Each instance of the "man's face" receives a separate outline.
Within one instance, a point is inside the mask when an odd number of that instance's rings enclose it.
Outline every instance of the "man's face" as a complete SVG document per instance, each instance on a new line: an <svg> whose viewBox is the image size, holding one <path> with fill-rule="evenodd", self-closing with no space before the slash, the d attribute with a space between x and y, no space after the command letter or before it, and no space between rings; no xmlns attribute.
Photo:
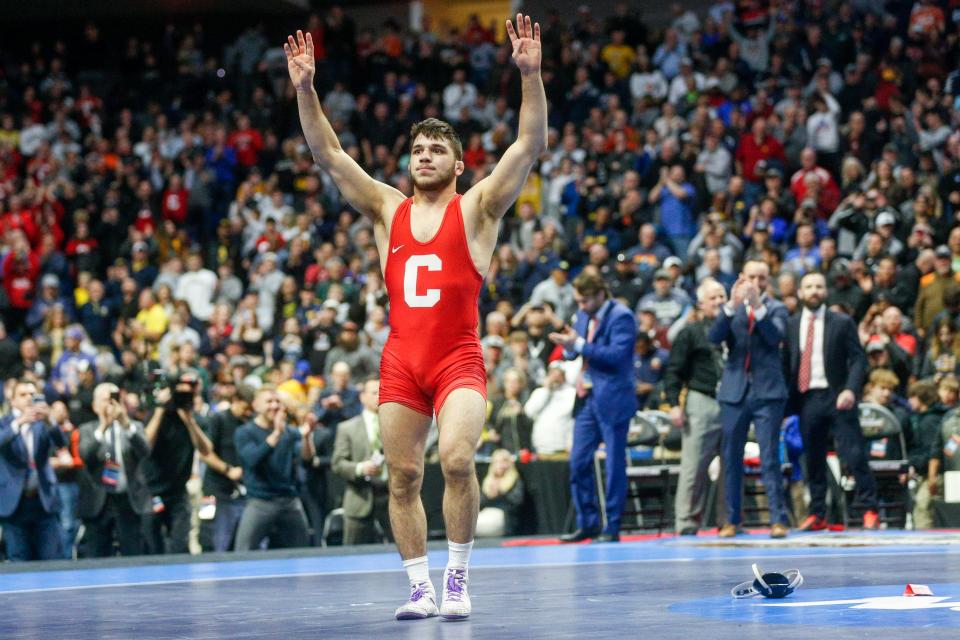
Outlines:
<svg viewBox="0 0 960 640"><path fill-rule="evenodd" d="M952 269L952 262L951 258L947 257L940 257L938 256L935 261L935 268L938 274L944 276L949 275Z"/></svg>
<svg viewBox="0 0 960 640"><path fill-rule="evenodd" d="M29 408L33 401L33 397L37 392L36 386L32 383L21 383L16 385L11 402L12 406L19 411L24 412Z"/></svg>
<svg viewBox="0 0 960 640"><path fill-rule="evenodd" d="M414 185L420 191L438 191L450 185L463 171L464 167L463 163L455 158L451 145L446 140L428 138L421 133L415 140L412 147L409 167Z"/></svg>
<svg viewBox="0 0 960 640"><path fill-rule="evenodd" d="M380 384L379 380L372 380L365 383L360 393L360 400L363 407L369 411L378 412L379 404L379 392Z"/></svg>
<svg viewBox="0 0 960 640"><path fill-rule="evenodd" d="M605 293L602 291L589 295L585 295L575 290L573 295L579 309L584 312L591 315L597 311L602 305L605 300Z"/></svg>
<svg viewBox="0 0 960 640"><path fill-rule="evenodd" d="M827 292L826 282L824 277L819 274L812 274L806 276L802 281L800 286L799 293L801 299L806 307L811 310L817 310L824 302Z"/></svg>
<svg viewBox="0 0 960 640"><path fill-rule="evenodd" d="M270 390L259 393L254 400L254 408L257 413L269 421L273 420L276 413L281 407L281 403L278 394L274 391Z"/></svg>
<svg viewBox="0 0 960 640"><path fill-rule="evenodd" d="M749 262L744 266L743 275L746 280L756 286L761 294L766 290L769 276L769 268L765 263L757 262Z"/></svg>
<svg viewBox="0 0 960 640"><path fill-rule="evenodd" d="M670 290L672 282L667 278L662 277L655 279L654 283L654 287L656 294L660 296L665 296Z"/></svg>
<svg viewBox="0 0 960 640"><path fill-rule="evenodd" d="M726 303L727 299L726 293L724 287L718 283L709 286L702 300L697 301L699 308L704 317L711 320L716 318L722 305Z"/></svg>

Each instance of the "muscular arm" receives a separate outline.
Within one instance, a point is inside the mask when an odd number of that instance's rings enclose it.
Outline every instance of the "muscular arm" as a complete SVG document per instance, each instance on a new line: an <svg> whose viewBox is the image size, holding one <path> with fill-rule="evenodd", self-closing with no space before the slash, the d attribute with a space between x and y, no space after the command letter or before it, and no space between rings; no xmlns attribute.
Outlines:
<svg viewBox="0 0 960 640"><path fill-rule="evenodd" d="M544 87L540 73L540 63L541 53L539 24L532 25L529 16L521 20L519 15L516 32L508 20L507 29L513 45L513 57L521 71L522 89L522 101L519 116L517 140L508 148L490 175L468 191L465 197L476 200L480 212L498 221L516 200L527 178L530 168L545 148L547 133L547 105Z"/></svg>
<svg viewBox="0 0 960 640"><path fill-rule="evenodd" d="M386 207L396 204L404 198L401 192L370 177L342 148L336 134L323 112L313 82L315 69L313 44L311 35L297 31L297 41L291 35L284 47L291 79L296 87L298 110L304 135L316 163L329 174L345 199L353 207L376 222L381 222L382 212Z"/></svg>

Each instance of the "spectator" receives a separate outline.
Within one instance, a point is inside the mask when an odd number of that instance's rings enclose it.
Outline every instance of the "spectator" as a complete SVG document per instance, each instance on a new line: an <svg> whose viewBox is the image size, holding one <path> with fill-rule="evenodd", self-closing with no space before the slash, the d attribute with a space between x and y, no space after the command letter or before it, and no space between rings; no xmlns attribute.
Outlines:
<svg viewBox="0 0 960 640"><path fill-rule="evenodd" d="M359 415L338 425L332 461L332 470L348 482L343 497L344 523L343 545L363 544L383 541L383 535L392 540L388 510L387 470L383 457L379 418L379 380L374 378L364 381L360 395L363 410Z"/></svg>
<svg viewBox="0 0 960 640"><path fill-rule="evenodd" d="M669 168L662 168L659 181L649 193L650 204L660 203L660 220L667 237L674 247L674 253L682 259L686 257L687 247L696 233L696 221L693 210L693 200L695 193L693 186L686 179L683 165L677 164Z"/></svg>
<svg viewBox="0 0 960 640"><path fill-rule="evenodd" d="M515 535L517 528L517 518L525 497L523 483L516 468L513 455L504 449L499 449L493 452L488 470L481 484L480 508L476 532L476 537L499 537Z"/></svg>
<svg viewBox="0 0 960 640"><path fill-rule="evenodd" d="M502 448L512 453L517 453L524 449L528 451L533 448L531 439L533 422L524 412L523 407L527 397L527 378L524 372L509 366L502 375L503 385L502 396L493 401L490 413L490 424L486 438L497 445L497 448Z"/></svg>
<svg viewBox="0 0 960 640"><path fill-rule="evenodd" d="M941 488L934 477L932 487L928 476L931 466L933 447L940 435L945 409L939 402L936 385L928 381L920 381L911 385L908 394L908 400L913 413L910 420L907 443L907 454L910 465L910 477L917 479L916 488L913 492L914 507L913 512L914 527L919 530L930 529L934 527L933 502ZM933 464L932 469L938 472L938 465Z"/></svg>
<svg viewBox="0 0 960 640"><path fill-rule="evenodd" d="M22 379L14 383L10 401L11 411L0 419L0 473L7 479L0 493L0 523L3 527L8 559L12 561L59 559L63 557L61 546L62 535L59 522L60 498L57 492L55 473L48 460L56 450L66 446L67 440L59 426L49 422L49 407L34 382Z"/></svg>
<svg viewBox="0 0 960 640"><path fill-rule="evenodd" d="M312 416L307 416L299 428L288 425L287 411L273 387L266 385L257 390L253 400L254 418L236 431L234 437L236 450L243 467L242 476L249 495L237 528L235 547L237 551L248 551L259 547L267 535L272 549L307 546L308 537L306 516L297 493L297 460L310 461L314 454L312 434L314 423Z"/></svg>
<svg viewBox="0 0 960 640"><path fill-rule="evenodd" d="M84 462L86 478L80 495L79 512L85 527L85 553L92 557L113 557L115 541L121 556L141 555L144 551L144 518L152 509L151 496L144 482L142 465L151 453L142 424L129 418L120 388L111 383L101 383L94 390L93 407L97 419L80 425L80 453Z"/></svg>
<svg viewBox="0 0 960 640"><path fill-rule="evenodd" d="M208 455L211 449L210 441L199 425L193 409L199 386L199 379L193 374L184 374L171 381L169 385L156 391L152 400L156 405L145 428L145 435L151 452L142 466L146 487L151 499L151 508L145 517L144 528L147 553L154 555L166 553L187 553L191 511L186 485L191 473L195 450L202 456Z"/></svg>
<svg viewBox="0 0 960 640"><path fill-rule="evenodd" d="M642 309L650 309L655 313L659 324L668 328L674 322L683 315L690 303L689 298L686 293L673 287L673 278L667 269L658 269L654 276L654 290L642 297L635 312L639 314Z"/></svg>
<svg viewBox="0 0 960 640"><path fill-rule="evenodd" d="M542 385L532 392L523 407L524 414L532 421L531 442L533 449L539 456L569 452L573 434L573 411L576 398L575 388L567 381L564 365L561 361L555 361L550 363Z"/></svg>
<svg viewBox="0 0 960 640"><path fill-rule="evenodd" d="M358 392L351 383L351 368L345 362L337 361L332 365L328 379L328 386L320 395L315 412L321 424L333 428L338 424L345 421L361 412L362 408Z"/></svg>
<svg viewBox="0 0 960 640"><path fill-rule="evenodd" d="M380 366L379 357L368 345L361 342L359 327L354 321L347 321L342 324L340 334L337 340L337 345L331 349L327 356L325 373L329 375L335 364L341 362L347 364L353 380L360 379L378 373Z"/></svg>
<svg viewBox="0 0 960 640"><path fill-rule="evenodd" d="M202 491L204 496L214 496L216 508L213 524L213 547L215 552L231 551L245 504L246 489L243 482L243 465L236 446L235 433L249 421L255 391L245 385L234 386L235 390L229 400L229 408L216 413L204 420L204 430L211 444L211 450L203 459L206 469L204 474Z"/></svg>

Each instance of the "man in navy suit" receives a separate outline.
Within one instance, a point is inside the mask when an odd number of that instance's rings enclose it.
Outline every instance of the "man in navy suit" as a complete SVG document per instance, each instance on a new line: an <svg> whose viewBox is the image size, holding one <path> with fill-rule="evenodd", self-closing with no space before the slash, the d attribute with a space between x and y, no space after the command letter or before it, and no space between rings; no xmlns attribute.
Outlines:
<svg viewBox="0 0 960 640"><path fill-rule="evenodd" d="M769 275L768 264L758 261L748 261L731 291L731 297L711 327L708 337L713 344L726 344L727 356L717 397L720 403L723 438L722 446L727 523L720 530L719 537L732 537L741 532L741 498L743 474L743 451L749 429L752 421L760 448L762 479L767 495L771 526L771 538L784 538L788 532L788 521L779 453L780 430L788 394L785 381L781 347L784 339L788 313L784 305L765 294Z"/></svg>
<svg viewBox="0 0 960 640"><path fill-rule="evenodd" d="M55 474L48 460L59 448L67 445L66 437L59 427L48 422L49 407L33 381L21 380L15 384L11 401L12 412L0 418L0 516L8 557L12 561L44 560L62 558L59 519L60 499L57 491Z"/></svg>
<svg viewBox="0 0 960 640"><path fill-rule="evenodd" d="M603 278L595 272L584 272L574 280L574 298L579 308L574 327L566 327L563 333L550 333L550 340L563 346L565 359L584 358L577 384L576 413L570 463L570 481L577 514L577 531L560 538L564 542L576 542L592 538L597 542L619 542L620 520L626 498L626 438L630 421L637 409L633 378L633 352L638 329L635 317L628 308L612 299ZM606 502L607 524L602 531L598 507L593 463L595 453L602 440L606 445Z"/></svg>
<svg viewBox="0 0 960 640"><path fill-rule="evenodd" d="M815 272L804 275L799 291L804 309L790 318L787 327L787 340L789 359L791 413L797 412L803 441L808 485L811 497L810 514L798 529L813 531L826 529L827 454L831 432L841 461L852 470L856 484L856 504L864 509L863 522L864 529L876 529L879 524L876 483L869 467L867 452L858 417L857 400L866 378L868 365L855 322L848 316L830 311L824 303L827 293L826 280L822 274Z"/></svg>

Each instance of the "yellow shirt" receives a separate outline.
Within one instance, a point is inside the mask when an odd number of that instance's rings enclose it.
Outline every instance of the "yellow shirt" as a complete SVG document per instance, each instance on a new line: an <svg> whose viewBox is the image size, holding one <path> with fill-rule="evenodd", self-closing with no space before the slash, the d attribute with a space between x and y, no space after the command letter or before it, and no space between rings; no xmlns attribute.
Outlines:
<svg viewBox="0 0 960 640"><path fill-rule="evenodd" d="M601 52L601 57L607 64L611 72L619 79L624 79L629 75L631 67L635 59L635 52L630 46L623 44L619 45L613 44L609 44L604 46Z"/></svg>
<svg viewBox="0 0 960 640"><path fill-rule="evenodd" d="M169 316L163 306L156 302L150 309L140 311L136 316L136 320L143 325L147 335L157 339L165 333L169 322Z"/></svg>
<svg viewBox="0 0 960 640"><path fill-rule="evenodd" d="M541 213L542 207L542 198L541 179L539 174L531 171L516 201L516 209L519 210L521 204L525 203L530 203L537 214Z"/></svg>

